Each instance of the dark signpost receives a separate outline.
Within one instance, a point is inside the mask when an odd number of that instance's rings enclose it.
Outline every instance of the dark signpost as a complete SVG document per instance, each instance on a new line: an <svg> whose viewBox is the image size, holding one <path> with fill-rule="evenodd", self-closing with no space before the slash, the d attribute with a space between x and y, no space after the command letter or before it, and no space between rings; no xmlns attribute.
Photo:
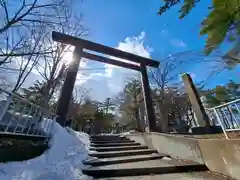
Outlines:
<svg viewBox="0 0 240 180"><path fill-rule="evenodd" d="M156 131L156 122L154 110L152 101L151 92L146 67L148 66L157 68L159 66L159 62L154 60L136 55L126 52L109 47L100 44L85 40L75 37L61 33L53 32L52 35L53 40L59 42L71 45L76 47L73 53L73 61L68 70L66 78L63 85L61 95L59 101L57 112L59 116L58 122L63 126L65 126L68 112L68 108L71 98L78 69L79 63L81 58L87 58L87 59L105 63L114 65L141 72L142 85L144 100L146 111L147 118L149 122L149 127L150 131ZM124 62L106 57L90 53L85 50L93 52L99 53L118 58L127 60L138 64L135 65L130 63Z"/></svg>

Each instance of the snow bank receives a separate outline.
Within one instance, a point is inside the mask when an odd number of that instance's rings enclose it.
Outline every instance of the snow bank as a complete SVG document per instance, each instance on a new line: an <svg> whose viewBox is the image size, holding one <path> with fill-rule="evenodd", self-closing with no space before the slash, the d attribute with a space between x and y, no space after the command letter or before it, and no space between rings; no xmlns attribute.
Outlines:
<svg viewBox="0 0 240 180"><path fill-rule="evenodd" d="M84 133L80 132L76 132L70 129L71 128L66 129L62 128L58 123L54 123L53 130L53 138L49 141L50 148L45 153L40 156L30 160L19 162L4 163L0 163L0 179L3 180L82 180L91 179L90 177L83 175L81 169L83 166L82 161L86 159L88 155L89 139L88 135Z"/></svg>

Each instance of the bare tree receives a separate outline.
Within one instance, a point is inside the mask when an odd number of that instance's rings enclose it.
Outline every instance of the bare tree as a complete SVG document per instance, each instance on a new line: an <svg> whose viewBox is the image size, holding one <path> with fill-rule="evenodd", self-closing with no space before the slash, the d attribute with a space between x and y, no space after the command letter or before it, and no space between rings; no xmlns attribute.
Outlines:
<svg viewBox="0 0 240 180"><path fill-rule="evenodd" d="M18 34L18 38L19 39L15 40L15 36L11 30L1 34L1 36L2 40L0 50L0 66L6 64L10 63L12 58L12 56L11 55L21 50L25 40L26 40L25 36L20 33L19 31L15 32L14 33L17 33Z"/></svg>
<svg viewBox="0 0 240 180"><path fill-rule="evenodd" d="M160 117L160 121L161 131L163 132L167 132L168 124L168 108L171 98L175 93L174 91L170 90L169 89L169 85L176 86L180 83L179 82L178 76L179 76L178 72L174 71L176 68L178 64L176 61L176 59L171 56L170 56L161 62L161 66L157 69L150 71L150 80L153 85L155 89L154 92L153 99L157 107L157 111ZM179 62L180 66L181 62Z"/></svg>
<svg viewBox="0 0 240 180"><path fill-rule="evenodd" d="M74 0L52 0L48 1L40 0L34 0L30 1L22 0L19 7L15 7L17 11L9 11L13 2L2 0L0 0L0 8L4 10L4 20L2 27L0 27L0 34L3 38L0 44L0 66L12 62L18 66L19 70L16 83L13 89L14 93L22 86L26 79L35 68L46 82L45 83L43 95L44 98L42 104L44 107L48 106L48 102L52 97L57 88L61 84L61 80L63 80L65 72L67 69L67 61L64 61L64 57L67 52L72 50L70 46L59 43L53 42L51 37L51 33L53 30L81 37L86 34L86 30L82 24L82 16L80 12L73 13L72 8Z"/></svg>
<svg viewBox="0 0 240 180"><path fill-rule="evenodd" d="M11 77L9 73L8 73L6 69L1 69L0 67L0 88L5 89L11 88L12 84L13 85Z"/></svg>
<svg viewBox="0 0 240 180"><path fill-rule="evenodd" d="M180 74L184 72L188 72L188 68L187 70L186 67L190 67L189 64L195 65L198 64L210 63L213 65L211 69L209 66L208 72L205 70L205 78L198 82L197 81L197 85L203 87L207 80L208 80L214 75L220 72L227 67L225 65L223 62L221 57L222 57L221 53L217 53L209 57L205 57L201 52L197 51L185 51L187 52L182 52L172 55L166 58L161 61L161 66L157 69L152 70L149 74L151 83L155 89L154 94L154 100L158 108L157 108L159 113L161 130L163 132L167 132L170 121L173 106L176 107L184 104L189 105L188 98L185 97L184 90L182 86L182 82L180 79ZM186 113L186 108L180 108L181 112L177 112L174 109L174 113L178 114L178 116L182 116L182 112ZM177 101L176 99L181 99L181 101Z"/></svg>
<svg viewBox="0 0 240 180"><path fill-rule="evenodd" d="M37 64L41 57L41 54L29 54L31 55L27 55L19 57L15 57L15 60L16 64L19 68L17 79L14 87L12 91L15 92L17 92L21 86L22 86L25 81ZM45 35L45 29L43 25L41 28L35 29L29 29L31 34L31 35L30 39L25 41L24 44L24 48L28 49L32 49L33 51L37 51L42 48L42 44L41 42Z"/></svg>
<svg viewBox="0 0 240 180"><path fill-rule="evenodd" d="M81 87L77 87L79 88L75 88L74 91L73 95L69 108L69 116L70 116L74 119L76 118L78 113L79 113L81 106L82 104L83 106L84 101L88 96L90 92L90 89L83 88Z"/></svg>
<svg viewBox="0 0 240 180"><path fill-rule="evenodd" d="M44 106L46 106L48 101L50 100L55 90L55 88L61 84L61 80L65 77L65 73L71 60L71 56L72 47L68 45L56 42L52 40L51 36L46 36L43 42L45 49L49 49L52 53L46 54L42 56L42 61L39 61L38 66L37 64L37 69L42 78L46 81L46 86L44 92L44 97L46 97L43 103ZM87 31L82 24L82 15L73 13L71 4L60 9L56 9L55 12L58 18L58 24L53 26L51 30L54 30L60 32L69 34L74 36L81 37L85 36ZM65 55L68 54L68 56Z"/></svg>
<svg viewBox="0 0 240 180"><path fill-rule="evenodd" d="M47 1L41 0L19 0L17 4L14 0L0 0L0 10L2 13L2 20L0 28L0 65L11 62L13 57L19 57L29 55L34 55L52 53L46 49L33 49L25 47L25 41L31 39L31 33L29 33L29 29L36 29L43 26L52 27L56 25L62 25L58 20L63 17L58 17L56 11L61 8L70 4L71 0L51 0Z"/></svg>
<svg viewBox="0 0 240 180"><path fill-rule="evenodd" d="M161 61L161 66L157 69L150 71L150 79L151 83L154 87L153 95L153 99L155 103L157 108L156 110L159 117L158 117L160 128L162 132L168 132L168 127L171 122L171 118L176 118L178 117L173 117L175 112L176 115L176 109L173 113L173 108L178 106L176 99L184 93L184 92L180 78L180 73L184 72L186 71L185 66L190 63L194 64L195 63L200 63L204 61L204 57L201 53L189 51L188 52L184 52L173 55L170 56ZM188 98L181 98L181 105L183 100L188 101ZM177 112L178 116L182 113Z"/></svg>
<svg viewBox="0 0 240 180"><path fill-rule="evenodd" d="M40 23L51 24L54 22L50 21L46 21L45 22L44 17L49 17L53 18L56 16L53 14L51 14L53 8L55 8L60 5L64 2L63 0L57 1L50 1L34 0L30 1L22 0L17 3L10 0L1 0L0 2L0 6L2 10L2 12L4 12L3 24L0 28L0 33L2 33L13 27L25 26L29 26L28 25L29 22L34 23ZM19 5L13 13L12 7L14 3L14 6ZM49 12L50 9L50 14Z"/></svg>
<svg viewBox="0 0 240 180"><path fill-rule="evenodd" d="M91 89L84 88L82 87L78 87L74 88L73 100L74 98L76 102L81 105L89 94L91 90Z"/></svg>
<svg viewBox="0 0 240 180"><path fill-rule="evenodd" d="M42 58L48 54L52 54L54 50L50 47L46 46L44 43L46 37L51 37L50 32L57 27L63 28L62 26L68 25L63 23L66 19L66 17L62 16L59 12L66 7L72 6L72 0L52 0L48 1L40 0L20 0L17 4L11 0L0 0L0 9L3 13L3 17L2 22L0 28L0 66L4 65L13 66L17 67L18 72L15 86L13 88L13 92L16 92L23 84L32 71Z"/></svg>

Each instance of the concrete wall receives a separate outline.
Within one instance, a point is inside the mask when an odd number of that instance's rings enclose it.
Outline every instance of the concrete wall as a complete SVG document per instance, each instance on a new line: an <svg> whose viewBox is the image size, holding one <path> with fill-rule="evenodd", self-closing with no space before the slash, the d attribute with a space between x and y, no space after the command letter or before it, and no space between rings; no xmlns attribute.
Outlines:
<svg viewBox="0 0 240 180"><path fill-rule="evenodd" d="M159 133L135 133L128 136L131 139L144 145L148 145L150 149L151 148L157 149L159 153L165 153L175 158L203 163L212 171L229 176L236 179L240 179L240 139L231 140L215 139L200 139L188 138L179 136L163 134Z"/></svg>
<svg viewBox="0 0 240 180"><path fill-rule="evenodd" d="M204 161L207 167L212 171L213 171L224 174L236 179L240 179L240 140L221 140L216 139L212 140L207 139L205 140L198 140L201 152L204 159Z"/></svg>
<svg viewBox="0 0 240 180"><path fill-rule="evenodd" d="M172 135L167 135L163 134L159 135L158 133L153 133L151 134L152 138L152 144L154 148L155 148L160 152L168 154L172 157L177 158L186 159L192 161L198 162L199 163L203 163L203 161L201 153L199 149L198 143L195 140L191 139L183 138L179 137L175 137Z"/></svg>
<svg viewBox="0 0 240 180"><path fill-rule="evenodd" d="M152 148L152 146L150 142L151 142L151 137L149 133L133 133L130 135L124 135L129 138L130 138L130 139L135 141L141 144L142 145L146 145L151 148Z"/></svg>
<svg viewBox="0 0 240 180"><path fill-rule="evenodd" d="M170 135L158 133L151 133L147 134L133 134L129 136L129 138L136 141L137 142L141 143L142 145L146 145L150 148L157 149L159 153L164 153L169 155L172 157L177 158L184 159L197 162L200 163L204 163L200 150L198 143L196 140L187 138L177 137L173 135Z"/></svg>

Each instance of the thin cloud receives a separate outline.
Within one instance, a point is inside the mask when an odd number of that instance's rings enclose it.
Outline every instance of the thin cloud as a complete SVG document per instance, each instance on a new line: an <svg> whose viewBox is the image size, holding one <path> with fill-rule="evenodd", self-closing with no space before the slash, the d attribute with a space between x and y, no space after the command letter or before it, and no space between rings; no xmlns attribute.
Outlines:
<svg viewBox="0 0 240 180"><path fill-rule="evenodd" d="M187 44L182 40L178 38L173 36L171 32L170 33L166 26L165 24L160 31L160 35L161 39L166 41L172 45L172 46L180 48L187 48Z"/></svg>
<svg viewBox="0 0 240 180"><path fill-rule="evenodd" d="M187 48L187 46L185 42L179 39L171 39L170 42L171 45L177 47L183 48Z"/></svg>
<svg viewBox="0 0 240 180"><path fill-rule="evenodd" d="M131 53L148 58L150 58L150 53L154 52L153 51L153 49L151 47L147 46L144 45L144 41L146 36L146 33L143 31L142 31L139 36L130 37L126 37L124 41L119 42L117 47L115 48L117 49ZM113 70L118 67L112 65L106 64L105 66L106 70L105 72L106 77L112 77ZM136 63L130 62L126 60L122 59L117 59L117 60L133 64L137 64Z"/></svg>

